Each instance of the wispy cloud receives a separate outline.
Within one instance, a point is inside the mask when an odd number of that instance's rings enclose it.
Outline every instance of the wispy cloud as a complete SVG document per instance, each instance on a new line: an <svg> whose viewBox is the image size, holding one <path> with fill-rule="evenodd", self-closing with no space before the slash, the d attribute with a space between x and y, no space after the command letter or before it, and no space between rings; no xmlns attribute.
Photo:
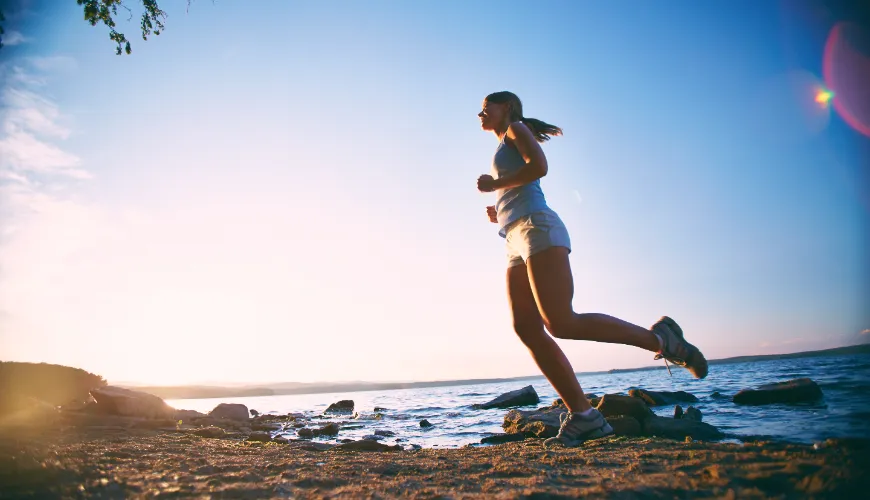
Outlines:
<svg viewBox="0 0 870 500"><path fill-rule="evenodd" d="M33 40L27 37L26 37L19 32L14 30L4 33L2 43L3 41L3 45L13 46L18 45L23 43L27 43Z"/></svg>
<svg viewBox="0 0 870 500"><path fill-rule="evenodd" d="M870 329L865 329L859 333L861 334L859 335L864 336L870 336Z"/></svg>
<svg viewBox="0 0 870 500"><path fill-rule="evenodd" d="M60 72L73 71L78 68L78 63L73 57L57 55L55 56L46 56L32 57L27 59L27 62L37 70L45 72Z"/></svg>

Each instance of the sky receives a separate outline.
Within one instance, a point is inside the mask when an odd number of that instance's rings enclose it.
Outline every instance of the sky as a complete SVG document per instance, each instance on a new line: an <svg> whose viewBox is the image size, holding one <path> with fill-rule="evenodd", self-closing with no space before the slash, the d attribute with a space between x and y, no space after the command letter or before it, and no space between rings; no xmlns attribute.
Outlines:
<svg viewBox="0 0 870 500"><path fill-rule="evenodd" d="M557 124L565 133L544 145L550 172L541 182L550 205L564 220L571 234L576 312L602 312L648 327L663 314L675 318L708 359L835 347L870 341L868 140L830 105L812 99L822 82L824 42L837 17L817 4L796 1L546 2L265 1L159 2L168 15L164 32L143 42L138 30L139 3L129 2L133 19L121 8L117 26L132 42L132 55L116 56L106 26L89 26L76 2L6 1L4 46L0 51L0 360L55 363L80 367L115 381L168 384L292 381L408 381L532 375L540 372L513 331L506 298L504 242L484 214L495 195L476 192L476 178L488 172L498 139L480 129L477 115L485 94L510 89L523 99L525 115ZM629 346L559 340L577 372L652 365L654 354Z"/></svg>

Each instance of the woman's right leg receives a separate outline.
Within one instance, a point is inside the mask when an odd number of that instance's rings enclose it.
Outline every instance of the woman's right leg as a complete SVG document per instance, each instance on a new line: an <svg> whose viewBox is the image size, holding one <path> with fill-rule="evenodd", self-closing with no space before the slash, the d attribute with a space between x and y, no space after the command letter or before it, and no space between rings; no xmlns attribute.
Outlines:
<svg viewBox="0 0 870 500"><path fill-rule="evenodd" d="M569 361L553 338L545 331L543 321L533 294L525 264L508 267L507 274L508 297L513 318L514 330L530 351L537 365L562 399L570 412L583 412L591 407L583 392Z"/></svg>

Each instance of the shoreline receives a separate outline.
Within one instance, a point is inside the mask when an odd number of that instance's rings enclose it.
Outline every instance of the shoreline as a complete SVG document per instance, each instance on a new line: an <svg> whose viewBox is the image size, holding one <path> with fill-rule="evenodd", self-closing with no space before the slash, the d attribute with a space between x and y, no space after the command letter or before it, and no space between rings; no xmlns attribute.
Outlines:
<svg viewBox="0 0 870 500"><path fill-rule="evenodd" d="M539 438L482 447L379 451L318 450L309 442L265 443L233 438L208 438L181 431L107 428L69 428L0 434L0 498L57 497L103 498L148 497L167 494L178 497L211 495L232 498L480 498L649 497L712 496L722 498L765 498L781 495L819 498L856 497L870 486L865 472L870 466L870 445L867 440L829 440L822 448L793 443L754 442L741 444L617 436L589 442L577 448L544 449Z"/></svg>

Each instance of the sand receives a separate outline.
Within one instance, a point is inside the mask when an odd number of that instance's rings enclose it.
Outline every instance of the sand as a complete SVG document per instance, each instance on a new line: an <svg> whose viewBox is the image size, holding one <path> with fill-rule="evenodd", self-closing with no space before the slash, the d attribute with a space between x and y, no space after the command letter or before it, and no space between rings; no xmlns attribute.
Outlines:
<svg viewBox="0 0 870 500"><path fill-rule="evenodd" d="M135 498L139 497L256 498L589 498L828 498L862 496L870 485L865 473L870 470L870 445L864 441L832 441L817 449L812 446L758 442L749 444L685 442L656 438L606 438L571 449L545 449L537 439L494 446L456 449L376 452L336 450L316 451L308 441L292 441L288 444L252 442L237 438L204 438L185 432L113 428L69 428L0 435L0 498Z"/></svg>

